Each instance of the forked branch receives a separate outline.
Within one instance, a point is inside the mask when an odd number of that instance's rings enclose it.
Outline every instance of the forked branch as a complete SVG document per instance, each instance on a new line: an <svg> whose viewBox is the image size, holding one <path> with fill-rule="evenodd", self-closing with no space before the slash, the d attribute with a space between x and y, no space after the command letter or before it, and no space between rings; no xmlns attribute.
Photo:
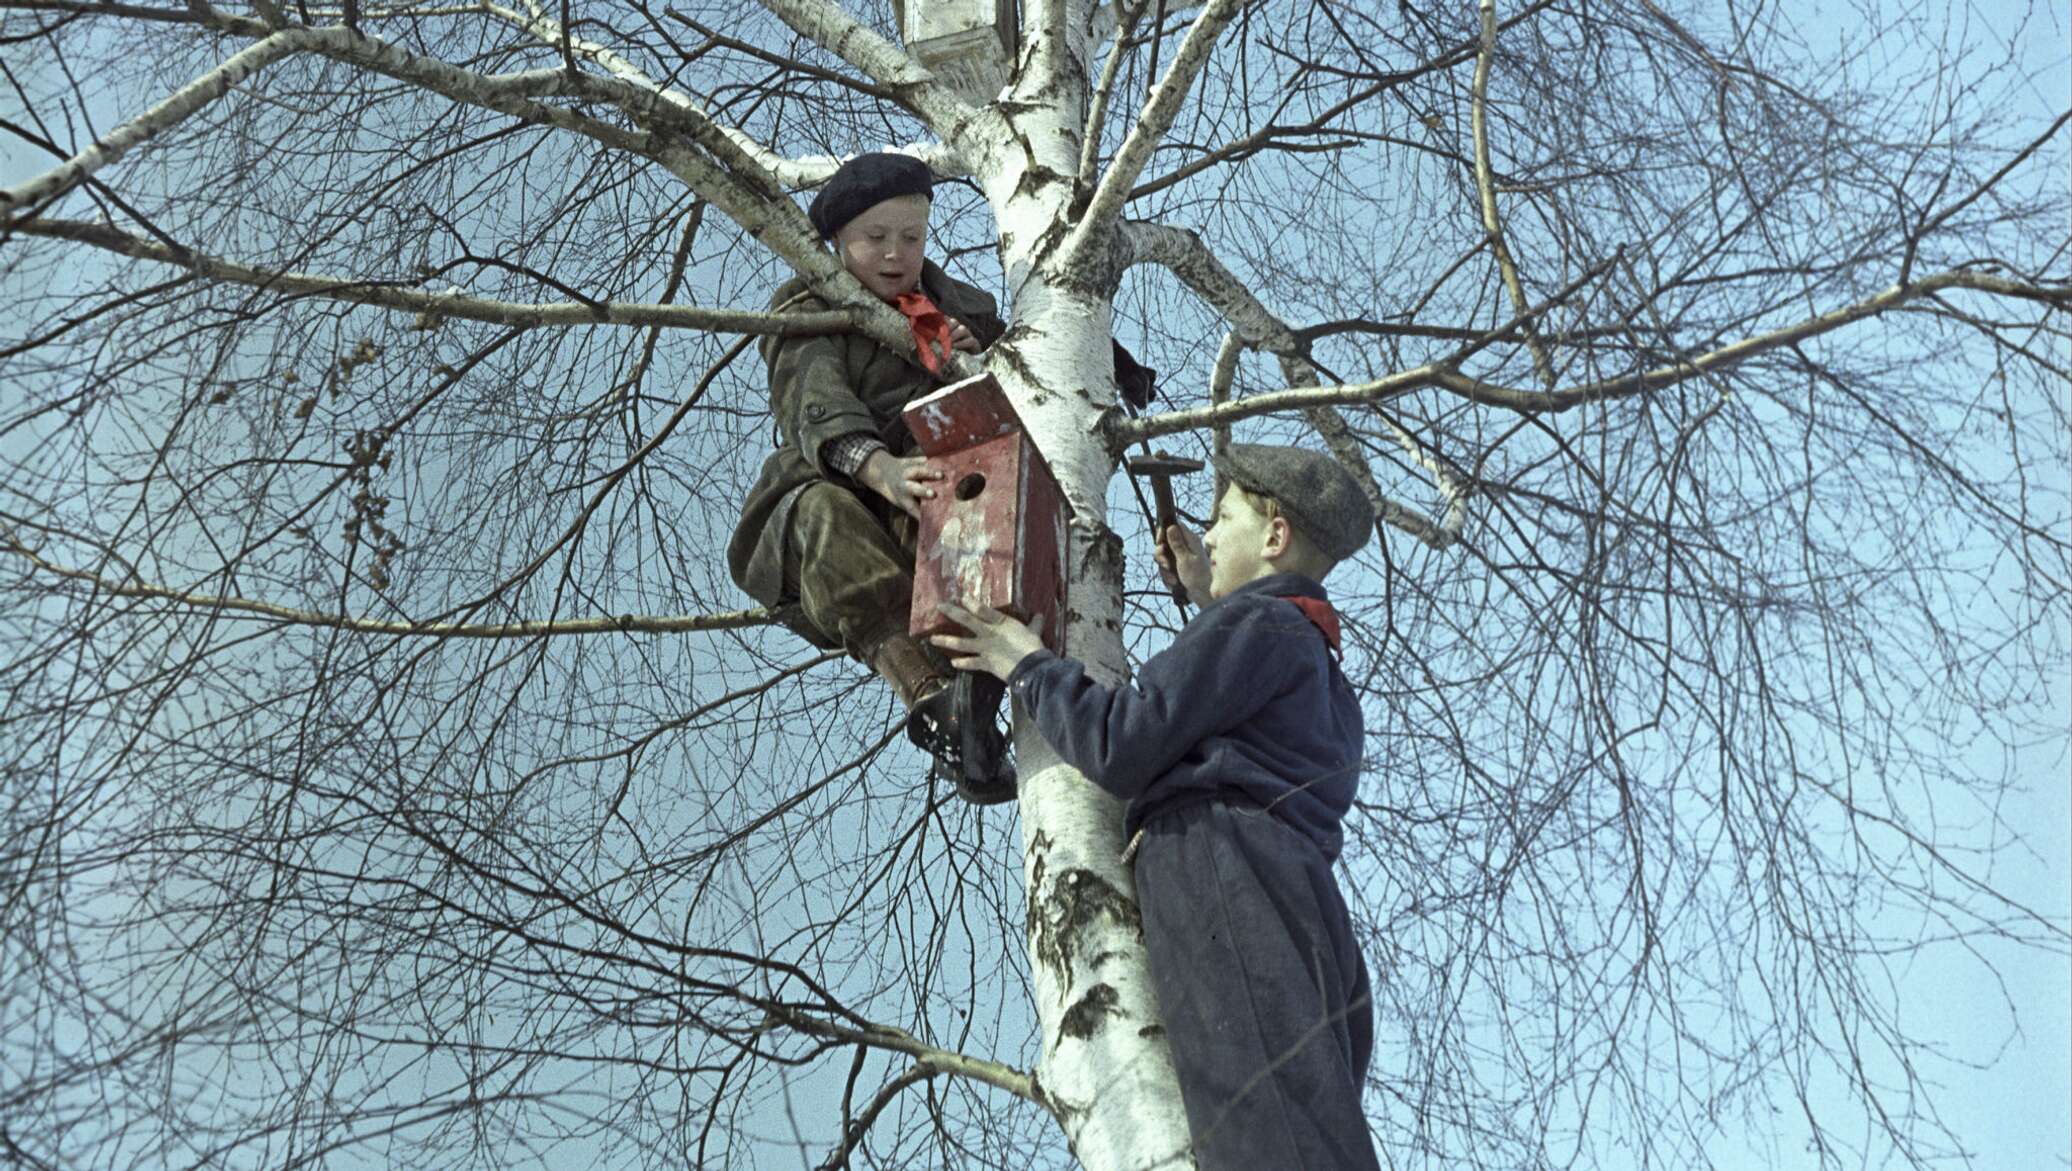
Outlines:
<svg viewBox="0 0 2072 1171"><path fill-rule="evenodd" d="M1168 69L1158 83L1116 156L1112 159L1085 212L1081 216L1064 248L1066 267L1082 267L1106 251L1106 242L1137 178L1172 125L1184 99L1209 58L1219 36L1241 8L1244 0L1210 0L1193 23Z"/></svg>
<svg viewBox="0 0 2072 1171"><path fill-rule="evenodd" d="M274 32L242 50L179 89L157 105L120 126L54 168L13 187L0 190L0 221L13 220L22 210L52 201L148 140L176 126L232 90L251 75L287 57L314 47L322 34L317 30L296 29Z"/></svg>
<svg viewBox="0 0 2072 1171"><path fill-rule="evenodd" d="M1231 324L1233 340L1276 355L1291 386L1305 388L1318 386L1318 372L1294 331L1264 305L1244 282L1228 270L1195 233L1154 223L1130 221L1124 225L1133 258L1165 266ZM1432 477L1444 500L1444 520L1435 521L1388 497L1374 481L1363 452L1348 423L1329 402L1321 399L1300 406L1324 443L1361 484L1380 519L1437 549L1455 541L1465 520L1465 489L1451 470L1405 430L1383 415L1379 421L1413 462ZM1219 447L1226 441L1228 422L1246 416L1232 412L1238 402L1207 407L1218 416L1212 424ZM1142 428L1147 419L1123 421L1117 429L1118 443L1170 432ZM1229 339L1218 359L1216 386L1227 388L1224 370L1227 361L1233 374L1236 357Z"/></svg>

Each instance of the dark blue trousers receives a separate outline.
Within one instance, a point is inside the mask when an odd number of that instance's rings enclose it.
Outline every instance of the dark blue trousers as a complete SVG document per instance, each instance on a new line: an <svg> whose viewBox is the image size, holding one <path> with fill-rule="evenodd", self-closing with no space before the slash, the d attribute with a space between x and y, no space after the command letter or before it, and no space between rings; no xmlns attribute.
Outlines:
<svg viewBox="0 0 2072 1171"><path fill-rule="evenodd" d="M1244 804L1210 802L1155 816L1146 826L1135 865L1149 963L1201 1171L1372 1171L1379 1168L1361 1108L1361 1093L1373 1045L1373 1020L1366 970L1330 866L1310 841L1263 810Z"/></svg>

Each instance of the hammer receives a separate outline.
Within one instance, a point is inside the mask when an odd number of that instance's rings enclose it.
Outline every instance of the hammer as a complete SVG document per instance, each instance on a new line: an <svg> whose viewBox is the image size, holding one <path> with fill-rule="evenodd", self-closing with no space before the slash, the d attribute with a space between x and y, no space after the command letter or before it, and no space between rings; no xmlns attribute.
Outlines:
<svg viewBox="0 0 2072 1171"><path fill-rule="evenodd" d="M1150 479L1156 510L1154 540L1162 541L1167 530L1179 521L1171 487L1171 476L1202 471L1206 465L1201 461L1160 452L1132 457L1125 463L1130 475ZM1175 602L1184 607L1188 602L1185 589L1176 582L1171 589Z"/></svg>

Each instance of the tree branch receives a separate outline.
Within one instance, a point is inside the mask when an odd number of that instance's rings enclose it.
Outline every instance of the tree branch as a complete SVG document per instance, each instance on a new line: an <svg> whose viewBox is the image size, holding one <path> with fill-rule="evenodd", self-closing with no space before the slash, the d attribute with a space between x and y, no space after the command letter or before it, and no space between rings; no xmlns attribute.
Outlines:
<svg viewBox="0 0 2072 1171"><path fill-rule="evenodd" d="M408 312L516 326L609 325L665 327L743 334L801 336L843 332L858 329L858 315L849 310L791 313L733 310L686 305L621 302L512 302L454 292L432 292L379 280L260 268L126 234L110 225L66 220L31 219L12 226L21 235L71 240L134 258L179 266L209 279L267 289L295 296L382 307Z"/></svg>
<svg viewBox="0 0 2072 1171"><path fill-rule="evenodd" d="M0 191L0 219L10 219L22 208L53 200L156 135L174 127L230 91L250 75L286 57L314 47L317 35L315 30L296 29L273 33L226 59L143 114L123 124L56 167L28 181Z"/></svg>
<svg viewBox="0 0 2072 1171"><path fill-rule="evenodd" d="M1210 405L1219 405L1230 401L1240 360L1246 347L1244 340L1237 332L1226 332L1220 345L1212 370L1209 389ZM1226 425L1213 428L1212 451L1219 457L1227 452L1230 442L1230 430Z"/></svg>
<svg viewBox="0 0 2072 1171"><path fill-rule="evenodd" d="M818 1166L817 1171L846 1171L851 1156L885 1108L904 1090L938 1076L942 1071L917 1063L879 1089L859 1116L845 1124L840 1145ZM859 1061L864 1050L859 1047Z"/></svg>
<svg viewBox="0 0 2072 1171"><path fill-rule="evenodd" d="M1759 354L1837 329L1945 291L1966 290L2031 301L2062 310L2072 308L2072 285L2049 285L2009 279L1967 270L1953 270L1917 280L1904 287L1894 286L1860 302L1718 348L1677 364L1551 392L1531 391L1480 381L1455 369L1460 354L1362 383L1315 387L1299 387L1253 395L1223 405L1169 412L1114 422L1110 433L1118 444L1227 423L1258 415L1320 406L1381 403L1428 386L1439 386L1467 400L1526 413L1557 413L1593 402L1634 396L1667 387L1743 362Z"/></svg>
<svg viewBox="0 0 2072 1171"><path fill-rule="evenodd" d="M1118 19L1108 54L1104 61L1102 73L1091 95L1078 172L1080 183L1090 187L1096 182L1101 141L1107 114L1132 31L1145 6L1140 0Z"/></svg>
<svg viewBox="0 0 2072 1171"><path fill-rule="evenodd" d="M1066 243L1063 255L1066 267L1081 267L1106 250L1108 238L1139 174L1171 126L1197 75L1206 63L1222 30L1234 19L1244 0L1210 0L1195 20L1166 73L1155 88Z"/></svg>
<svg viewBox="0 0 2072 1171"><path fill-rule="evenodd" d="M1487 87L1497 35L1494 0L1481 0L1478 4L1481 38L1472 88L1471 124L1475 155L1475 174L1482 223L1503 282L1518 313L1525 314L1529 307L1514 260L1508 248L1496 206L1487 130ZM1527 347L1542 383L1549 390L1554 389L1556 375L1546 352L1528 319L1523 325Z"/></svg>
<svg viewBox="0 0 2072 1171"><path fill-rule="evenodd" d="M964 127L983 116L983 111L965 102L899 48L828 0L760 0L762 5L790 27L858 68L920 116L943 140L954 146L962 139Z"/></svg>
<svg viewBox="0 0 2072 1171"><path fill-rule="evenodd" d="M759 609L691 615L646 616L624 615L578 619L538 620L480 624L367 619L291 607L240 597L194 593L152 583L112 581L90 571L57 566L32 552L10 533L0 534L0 549L21 556L44 574L89 586L95 592L117 597L164 601L193 610L246 614L288 624L337 629L362 634L440 638L495 639L618 633L662 634L748 628L772 624L777 620L774 611Z"/></svg>
<svg viewBox="0 0 2072 1171"><path fill-rule="evenodd" d="M701 142L717 135L770 183L788 188L809 188L825 182L844 160L834 156L810 156L795 160L775 152L738 128L718 122L692 95L658 81L614 49L600 43L569 35L536 4L528 0L526 13L495 3L484 4L484 11L527 32L543 44L565 49L605 70L615 80L633 86L639 94L661 99L685 115L695 117L702 125ZM966 170L957 152L942 144L913 144L901 149L927 163L937 175L958 175ZM671 11L680 20L689 21Z"/></svg>
<svg viewBox="0 0 2072 1171"><path fill-rule="evenodd" d="M785 194L780 183L757 160L758 143L716 122L695 106L672 99L630 64L631 77L598 77L554 68L505 77L483 77L433 59L416 57L378 40L333 29L319 47L329 56L357 62L399 79L423 85L450 98L569 128L609 145L656 159L693 190L778 254L839 310L850 312L855 329L897 352L910 353L915 343L902 317L871 295L823 248L803 212ZM664 132L628 133L562 109L514 101L507 91L517 87L528 93L567 94L615 104L638 123ZM712 153L710 158L666 133L674 129ZM533 35L549 35L559 44L558 30L545 21ZM953 356L952 370L962 369Z"/></svg>
<svg viewBox="0 0 2072 1171"><path fill-rule="evenodd" d="M1334 70L1322 70L1350 78L1366 80L1370 83L1323 110L1308 122L1298 125L1269 124L1243 137L1198 155L1172 171L1138 185L1130 193L1131 200L1162 191L1223 162L1241 160L1272 147L1278 138L1337 134L1364 140L1375 136L1330 127L1331 121L1380 95L1426 75L1446 71L1476 56L1478 41L1469 39L1413 67L1390 72L1352 74ZM1536 0L1499 24L1499 31L1527 20L1552 4L1553 0ZM1324 69L1317 62L1303 60L1298 67L1305 72ZM1271 44L1265 45L1270 52L1282 52Z"/></svg>
<svg viewBox="0 0 2072 1171"><path fill-rule="evenodd" d="M1231 324L1234 336L1246 344L1273 353L1280 359L1284 376L1297 388L1315 388L1319 375L1305 348L1285 322L1269 311L1244 282L1231 273L1193 232L1144 221L1127 221L1123 226L1134 260L1160 263ZM1320 437L1363 488L1380 519L1439 549L1455 540L1465 520L1465 489L1449 468L1393 420L1380 415L1380 421L1412 461L1431 475L1446 504L1446 520L1438 523L1389 498L1376 484L1363 452L1345 420L1325 400L1301 405ZM1148 418L1120 422L1114 438L1118 444L1169 432L1142 428ZM1229 420L1220 415L1212 423L1221 447ZM1229 341L1218 359L1219 376L1226 356L1235 368ZM1207 407L1210 412L1228 411L1240 404Z"/></svg>
<svg viewBox="0 0 2072 1171"><path fill-rule="evenodd" d="M913 339L900 316L868 293L824 250L803 214L739 139L746 138L653 88L653 83L587 75L556 68L501 75L476 74L436 59L417 56L377 38L339 28L300 28L272 34L256 20L217 16L211 26L236 35L261 35L263 43L316 52L415 84L453 100L582 134L603 144L656 159L692 189L778 253L861 332L899 352L911 352ZM614 103L640 123L679 127L720 158L726 167L663 134L629 132L564 109L529 100L547 95L572 95ZM182 118L200 108L200 103L180 106ZM655 319L635 316L629 323L652 323ZM438 311L437 304L413 307ZM952 370L965 368L953 358Z"/></svg>
<svg viewBox="0 0 2072 1171"><path fill-rule="evenodd" d="M477 74L438 60L417 56L379 39L342 28L301 28L272 33L259 21L216 15L208 22L219 30L263 39L204 78L126 127L138 129L123 139L130 146L188 116L264 62L303 49L364 66L455 100L583 134L604 144L656 159L695 191L784 258L820 294L849 314L853 327L898 352L911 352L913 339L898 314L869 295L820 245L809 223L757 156L777 158L743 133L718 124L682 95L671 95L612 51L591 42L562 37L553 22L503 9L500 17L524 25L551 48L566 43L615 75L601 78L557 68L502 75ZM640 123L679 127L718 158L724 167L666 136L628 132L569 111L528 100L547 95L572 95L614 103ZM821 0L784 0L807 8L869 40L913 70L905 56ZM69 163L23 187L53 194ZM99 161L88 160L95 169L113 159L104 143ZM67 181L75 183L91 174L90 168ZM250 56L262 46L270 55ZM953 358L952 371L965 368Z"/></svg>
<svg viewBox="0 0 2072 1171"><path fill-rule="evenodd" d="M721 32L673 8L665 8L663 14L668 18L686 26L705 38L710 46L728 49L786 70L845 87L880 102L896 105L897 97L891 91L866 81L767 49Z"/></svg>
<svg viewBox="0 0 2072 1171"><path fill-rule="evenodd" d="M898 1052L913 1058L920 1067L967 1078L998 1088L1050 1109L1050 1105L1031 1075L1006 1065L929 1045L901 1029L873 1024L869 1029L858 1029L779 1008L772 1011L787 1027L811 1035Z"/></svg>

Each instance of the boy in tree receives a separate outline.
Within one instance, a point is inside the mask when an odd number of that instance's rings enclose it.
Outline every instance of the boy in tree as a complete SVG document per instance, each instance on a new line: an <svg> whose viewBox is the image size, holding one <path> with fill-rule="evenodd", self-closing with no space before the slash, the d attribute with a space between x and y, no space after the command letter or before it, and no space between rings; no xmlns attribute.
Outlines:
<svg viewBox="0 0 2072 1171"><path fill-rule="evenodd" d="M1205 605L1168 648L1145 663L1130 684L1112 689L1089 678L1081 664L1046 650L1028 626L992 610L941 609L971 634L936 637L958 669L986 671L1006 681L1058 755L1125 801L1149 965L1202 1171L1378 1167L1359 1101L1373 1042L1367 973L1331 869L1343 843L1340 824L1356 792L1363 737L1360 706L1339 666L1339 624L1320 579L1364 544L1375 523L1371 506L1350 475L1329 457L1297 448L1233 445L1217 466L1227 483L1204 541L1177 525L1160 535L1161 572Z"/></svg>
<svg viewBox="0 0 2072 1171"><path fill-rule="evenodd" d="M939 389L950 350L976 352L1006 331L992 296L950 277L925 256L933 180L926 164L905 155L862 154L843 164L810 204L809 218L859 282L908 318L920 352L902 355L858 334L768 338L760 345L769 370L771 407L781 438L749 493L727 551L731 576L756 601L779 610L789 626L819 647L842 647L885 679L908 711L907 733L972 800L1005 800L1014 792L993 720L999 693L974 695L970 677L953 684L941 657L908 634L917 515L943 474L927 467L900 415L907 402ZM830 308L799 277L778 288L770 305L780 311L808 312Z"/></svg>

